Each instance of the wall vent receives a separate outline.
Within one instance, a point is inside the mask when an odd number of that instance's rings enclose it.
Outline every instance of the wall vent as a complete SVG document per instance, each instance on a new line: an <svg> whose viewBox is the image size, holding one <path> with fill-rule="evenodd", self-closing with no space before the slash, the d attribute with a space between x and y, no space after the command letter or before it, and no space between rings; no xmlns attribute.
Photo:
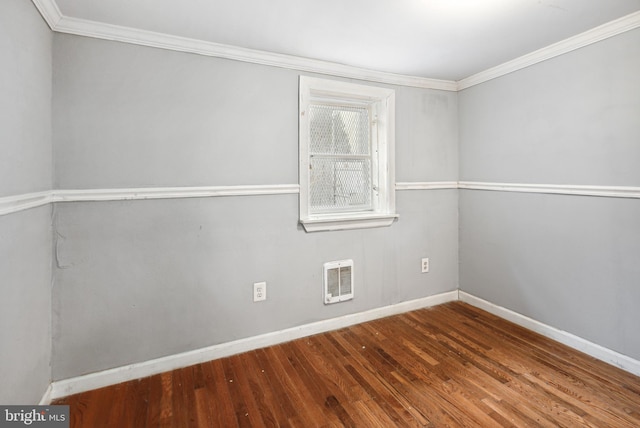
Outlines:
<svg viewBox="0 0 640 428"><path fill-rule="evenodd" d="M354 283L353 266L353 260L344 260L338 261L328 262L324 264L324 304L330 304L345 301L353 298Z"/></svg>

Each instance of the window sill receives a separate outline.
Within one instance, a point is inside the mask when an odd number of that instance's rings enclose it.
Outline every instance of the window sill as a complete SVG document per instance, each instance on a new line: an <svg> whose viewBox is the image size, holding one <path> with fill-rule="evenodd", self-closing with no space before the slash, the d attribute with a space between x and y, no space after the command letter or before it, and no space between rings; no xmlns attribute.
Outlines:
<svg viewBox="0 0 640 428"><path fill-rule="evenodd" d="M304 219L300 219L300 222L303 226L306 232L329 231L345 230L369 228L384 227L390 226L400 215L394 214L386 214L346 215L337 215L317 217L312 217Z"/></svg>

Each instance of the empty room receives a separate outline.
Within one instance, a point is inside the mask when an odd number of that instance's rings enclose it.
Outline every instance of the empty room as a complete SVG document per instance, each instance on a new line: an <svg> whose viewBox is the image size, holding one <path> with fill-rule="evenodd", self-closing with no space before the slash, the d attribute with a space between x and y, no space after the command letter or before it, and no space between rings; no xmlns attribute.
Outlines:
<svg viewBox="0 0 640 428"><path fill-rule="evenodd" d="M640 0L288 0L223 2L219 0L0 0L0 426L135 427L487 427L492 426L637 427L640 421Z"/></svg>

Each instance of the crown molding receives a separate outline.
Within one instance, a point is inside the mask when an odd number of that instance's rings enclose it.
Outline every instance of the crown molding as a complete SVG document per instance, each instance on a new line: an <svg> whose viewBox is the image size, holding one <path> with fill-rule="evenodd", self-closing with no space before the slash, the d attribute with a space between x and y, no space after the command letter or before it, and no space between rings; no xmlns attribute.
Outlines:
<svg viewBox="0 0 640 428"><path fill-rule="evenodd" d="M450 91L460 91L566 53L631 30L640 27L640 11L628 15L551 45L473 75L456 82L375 71L331 62L244 48L109 24L64 16L59 9L55 0L31 0L53 31L63 33L190 53L307 72L395 85Z"/></svg>
<svg viewBox="0 0 640 428"><path fill-rule="evenodd" d="M55 0L31 0L36 7L43 18L47 23L51 30L56 31L56 28L63 16Z"/></svg>
<svg viewBox="0 0 640 428"><path fill-rule="evenodd" d="M457 90L462 90L505 75L555 57L634 29L640 27L640 12L635 12L582 33L499 65L486 70L458 81Z"/></svg>
<svg viewBox="0 0 640 428"><path fill-rule="evenodd" d="M473 75L456 82L452 81L382 72L325 61L244 48L154 32L64 16L59 9L55 0L32 0L43 17L53 31L68 34L95 38L202 55L307 72L395 85L449 91L459 91L485 82L622 33L640 27L640 11L631 14L538 50Z"/></svg>
<svg viewBox="0 0 640 428"><path fill-rule="evenodd" d="M93 21L62 16L52 29L57 32L133 44L232 60L322 74L388 84L449 91L457 91L457 83L453 81L440 80L375 71L336 63L233 46L126 27L102 23ZM40 2L51 2L54 0L36 0Z"/></svg>

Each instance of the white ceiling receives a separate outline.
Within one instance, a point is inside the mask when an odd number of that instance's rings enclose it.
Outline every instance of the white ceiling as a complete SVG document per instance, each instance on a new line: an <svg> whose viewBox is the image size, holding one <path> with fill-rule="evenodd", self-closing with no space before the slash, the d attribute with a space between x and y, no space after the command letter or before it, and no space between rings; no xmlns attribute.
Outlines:
<svg viewBox="0 0 640 428"><path fill-rule="evenodd" d="M629 14L640 10L640 0L315 0L55 0L63 16L156 32L228 45L333 62L366 69L429 78L457 81Z"/></svg>

